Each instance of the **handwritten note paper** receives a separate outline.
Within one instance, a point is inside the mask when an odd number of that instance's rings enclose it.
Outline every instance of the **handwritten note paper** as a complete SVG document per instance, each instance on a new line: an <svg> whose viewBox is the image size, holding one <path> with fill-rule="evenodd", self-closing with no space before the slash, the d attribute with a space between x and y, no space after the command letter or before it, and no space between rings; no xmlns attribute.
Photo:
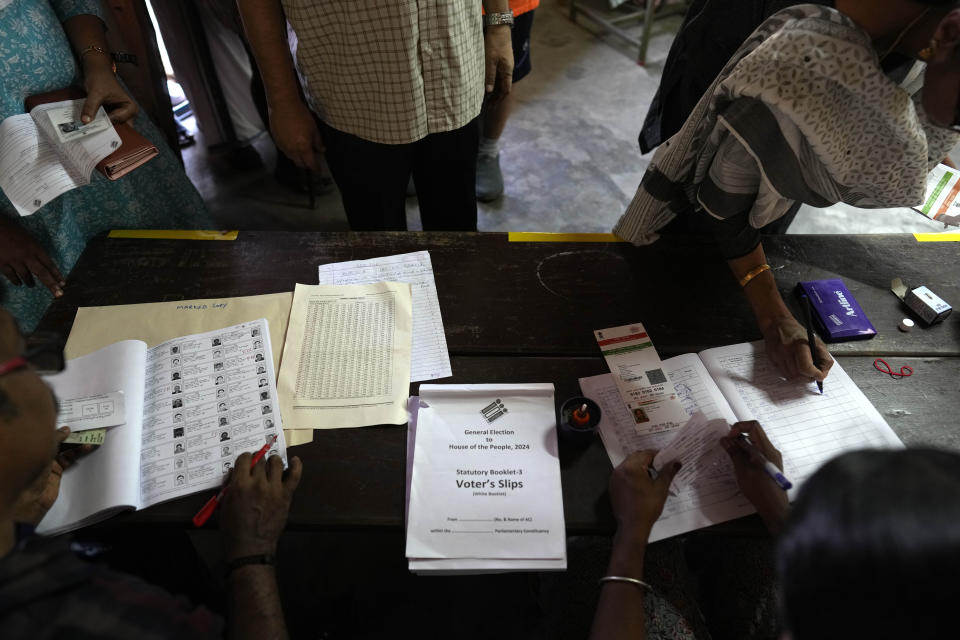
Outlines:
<svg viewBox="0 0 960 640"><path fill-rule="evenodd" d="M729 432L729 424L723 419L710 420L701 412L696 412L689 420L686 425L676 432L669 444L659 451L653 461L653 467L658 470L674 462L679 462L683 465L671 484L671 491L676 494L690 486L698 479L713 473L723 461L717 459L717 455L723 453L718 445L720 439Z"/></svg>
<svg viewBox="0 0 960 640"><path fill-rule="evenodd" d="M383 281L409 283L411 287L413 312L411 374L411 382L430 380L452 376L446 340L429 252L420 251L412 253L370 259L328 264L319 266L319 284L345 285L354 284L370 284Z"/></svg>

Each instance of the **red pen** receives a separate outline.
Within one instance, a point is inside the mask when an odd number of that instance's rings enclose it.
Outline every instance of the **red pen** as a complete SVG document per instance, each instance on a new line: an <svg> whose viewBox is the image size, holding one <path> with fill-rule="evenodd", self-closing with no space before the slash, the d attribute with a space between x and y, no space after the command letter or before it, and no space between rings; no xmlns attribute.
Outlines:
<svg viewBox="0 0 960 640"><path fill-rule="evenodd" d="M219 492L210 499L192 519L193 524L197 527L202 527L209 519L215 511L227 488L225 485ZM278 436L274 433L262 448L254 454L251 461L251 468L253 468L265 455L277 440Z"/></svg>

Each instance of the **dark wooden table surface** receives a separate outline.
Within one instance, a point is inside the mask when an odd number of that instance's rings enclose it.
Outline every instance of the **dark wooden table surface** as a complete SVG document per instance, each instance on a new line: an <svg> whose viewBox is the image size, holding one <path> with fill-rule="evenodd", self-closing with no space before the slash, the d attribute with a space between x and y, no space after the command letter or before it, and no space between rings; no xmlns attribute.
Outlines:
<svg viewBox="0 0 960 640"><path fill-rule="evenodd" d="M760 338L737 284L708 245L691 238L665 238L650 247L636 248L626 244L511 243L505 234L296 233L242 232L236 241L135 240L98 238L92 241L69 278L65 297L53 304L39 328L68 333L77 307L200 298L251 295L292 290L295 283L316 283L318 264L430 249L454 374L441 382L554 382L557 402L579 393L577 378L608 371L593 341L592 330L643 321L662 357ZM889 291L889 281L896 276L913 285L925 284L949 302L960 302L956 243L917 243L912 236L781 236L764 239L768 257L785 298L792 303L792 288L798 280L842 277L880 333L875 339L831 346L839 361L906 444L960 448L960 313L939 325L903 335L895 327L909 312ZM305 461L305 475L290 515L290 528L315 529L403 528L405 427L384 426L317 432L313 443L290 450ZM613 529L605 492L611 464L598 440L583 450L560 445L567 531L581 534ZM114 524L183 525L208 496L195 495L114 519ZM908 363L916 372L913 378L897 381L874 370L872 361L880 355L897 368Z"/></svg>

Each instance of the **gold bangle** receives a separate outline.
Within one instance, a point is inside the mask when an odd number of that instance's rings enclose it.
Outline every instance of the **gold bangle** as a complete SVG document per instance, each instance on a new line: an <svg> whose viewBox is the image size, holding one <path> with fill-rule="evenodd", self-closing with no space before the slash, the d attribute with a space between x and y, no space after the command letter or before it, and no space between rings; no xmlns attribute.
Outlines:
<svg viewBox="0 0 960 640"><path fill-rule="evenodd" d="M770 265L765 263L758 266L750 270L739 282L740 286L744 287L753 279L760 274L771 269Z"/></svg>
<svg viewBox="0 0 960 640"><path fill-rule="evenodd" d="M87 55L91 53L98 53L106 56L109 58L111 58L110 54L101 47L96 45L90 45L80 53L79 58L82 63Z"/></svg>

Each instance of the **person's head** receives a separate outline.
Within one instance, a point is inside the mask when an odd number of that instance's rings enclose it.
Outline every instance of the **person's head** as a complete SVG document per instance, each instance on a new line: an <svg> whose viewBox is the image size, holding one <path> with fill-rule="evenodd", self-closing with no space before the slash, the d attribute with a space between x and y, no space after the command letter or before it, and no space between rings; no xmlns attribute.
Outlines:
<svg viewBox="0 0 960 640"><path fill-rule="evenodd" d="M18 365L16 359L25 351L25 343L18 331L13 316L0 308L0 368L8 368L7 372L0 375L0 521L10 517L13 506L24 491L41 476L47 474L57 452L56 427L57 407L52 391L29 364Z"/></svg>
<svg viewBox="0 0 960 640"><path fill-rule="evenodd" d="M803 485L777 547L777 562L781 585L785 624L792 640L868 638L945 638L954 636L954 582L960 573L960 453L920 449L891 451L861 451L845 454L827 463Z"/></svg>

